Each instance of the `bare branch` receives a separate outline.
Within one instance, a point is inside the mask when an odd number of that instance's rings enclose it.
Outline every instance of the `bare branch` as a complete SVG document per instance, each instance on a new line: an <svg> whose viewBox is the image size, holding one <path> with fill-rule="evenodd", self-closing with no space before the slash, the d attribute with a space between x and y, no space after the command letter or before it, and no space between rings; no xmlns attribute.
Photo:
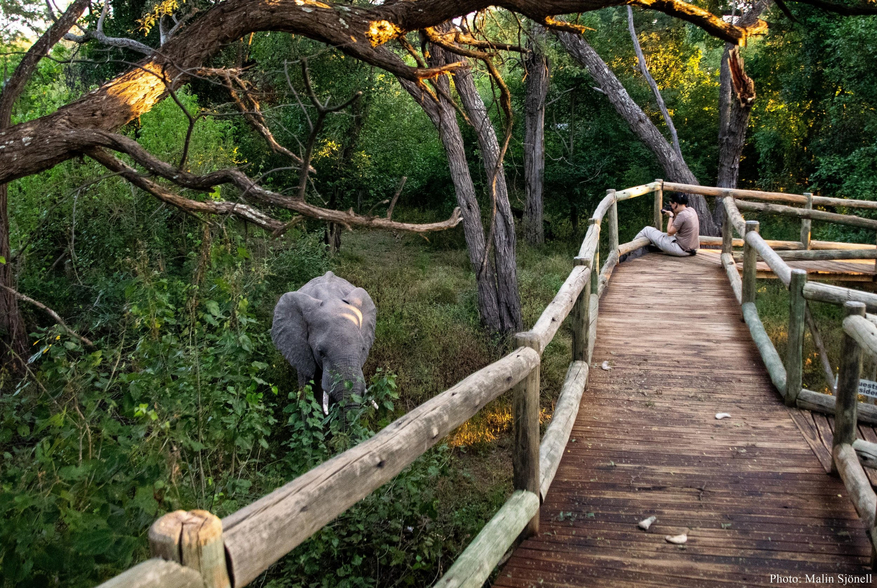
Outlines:
<svg viewBox="0 0 877 588"><path fill-rule="evenodd" d="M240 71L235 69L223 69L203 68L198 71L198 75L216 76L222 78L229 93L241 112L259 134L264 137L269 147L274 152L288 157L301 166L303 162L301 158L284 147L280 145L267 125L259 104L250 91L248 85L239 75ZM242 91L242 97L235 89L236 84ZM309 173L315 173L314 169L310 168Z"/></svg>
<svg viewBox="0 0 877 588"><path fill-rule="evenodd" d="M633 10L629 4L627 8L628 22L628 26L639 64L640 71L644 76L654 95L671 136L674 148L678 156L682 159L682 155L677 131L656 82L649 72L648 67L639 42L634 24Z"/></svg>
<svg viewBox="0 0 877 588"><path fill-rule="evenodd" d="M143 54L148 56L154 54L154 49L138 41L132 39L109 37L104 34L103 29L104 23L109 7L109 2L105 1L96 29L83 29L83 35L66 34L64 38L71 41L81 44L92 39L106 46L129 49Z"/></svg>
<svg viewBox="0 0 877 588"><path fill-rule="evenodd" d="M347 227L360 226L410 232L423 233L449 229L457 225L461 220L460 209L455 209L450 218L442 222L422 224L401 223L382 218L362 216L353 213L323 208L311 205L302 200L265 189L237 169L227 169L200 176L180 170L150 154L137 143L128 137L100 131L81 131L91 135L90 142L128 155L154 175L167 179L179 186L200 191L211 191L216 185L229 184L241 190L243 196L253 201L281 207L315 219L338 223ZM244 208L239 204L224 202L213 202L207 203L189 200L173 194L142 176L119 160L98 149L93 149L88 154L107 168L118 173L136 185L143 187L143 182L150 182L150 188L143 188L152 193L152 188L165 192L160 197L170 203L192 212L204 212L216 214L234 214L266 228L274 227L275 220L257 210ZM214 204L223 205L213 209L209 208Z"/></svg>
<svg viewBox="0 0 877 588"><path fill-rule="evenodd" d="M18 299L31 304L42 310L51 316L56 323L60 326L71 336L77 339L87 346L93 348L95 347L94 343L87 338L78 334L69 327L57 313L50 308L43 304L7 286L0 284L0 287Z"/></svg>
<svg viewBox="0 0 877 588"><path fill-rule="evenodd" d="M284 223L272 218L257 210L247 205L222 201L208 201L204 202L188 199L173 193L151 180L141 175L137 171L101 149L94 149L87 154L108 169L161 200L189 213L205 213L221 215L233 215L263 228L273 233L279 231L284 227Z"/></svg>
<svg viewBox="0 0 877 588"><path fill-rule="evenodd" d="M386 216L387 220L391 219L394 208L399 198L407 180L407 176L403 176L397 189L389 205Z"/></svg>

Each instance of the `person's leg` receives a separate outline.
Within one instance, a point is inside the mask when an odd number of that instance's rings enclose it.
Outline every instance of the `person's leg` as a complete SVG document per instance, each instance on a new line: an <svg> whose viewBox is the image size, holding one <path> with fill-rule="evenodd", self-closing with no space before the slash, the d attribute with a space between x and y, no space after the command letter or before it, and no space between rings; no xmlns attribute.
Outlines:
<svg viewBox="0 0 877 588"><path fill-rule="evenodd" d="M646 227L637 234L636 238L644 237L649 239L651 243L666 253L675 256L687 256L690 254L683 250L676 242L675 239L653 227Z"/></svg>

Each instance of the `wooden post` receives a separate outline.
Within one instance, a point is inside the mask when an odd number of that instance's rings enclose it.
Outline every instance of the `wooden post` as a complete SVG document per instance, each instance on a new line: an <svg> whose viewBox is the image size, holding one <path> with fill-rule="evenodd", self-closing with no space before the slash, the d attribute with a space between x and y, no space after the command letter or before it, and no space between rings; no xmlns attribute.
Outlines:
<svg viewBox="0 0 877 588"><path fill-rule="evenodd" d="M811 219L802 219L800 236L805 250L810 249L811 233ZM813 204L813 197L812 193L806 192L803 195L808 199L804 207L807 210L812 210Z"/></svg>
<svg viewBox="0 0 877 588"><path fill-rule="evenodd" d="M723 219L722 232L722 253L726 253L733 254L733 227L729 216L725 214Z"/></svg>
<svg viewBox="0 0 877 588"><path fill-rule="evenodd" d="M590 282L585 284L575 303L572 314L572 361L588 361L587 355L589 344L588 339L589 335L590 315L590 294L592 286ZM575 257L574 262L575 266L584 266L590 268L590 259Z"/></svg>
<svg viewBox="0 0 877 588"><path fill-rule="evenodd" d="M857 399L862 357L861 347L854 338L845 333L843 340L840 369L838 377L835 411L835 428L833 440L833 447L843 444L851 445L856 440L857 414ZM855 315L864 316L866 307L863 303L850 301L843 304L846 316ZM832 462L832 472L837 473L836 463Z"/></svg>
<svg viewBox="0 0 877 588"><path fill-rule="evenodd" d="M787 377L786 393L784 399L787 406L795 406L798 395L802 387L803 367L803 346L805 326L805 315L806 301L803 296L803 288L807 280L807 272L802 269L792 269L789 290L790 297L789 304L788 344L786 352L785 366Z"/></svg>
<svg viewBox="0 0 877 588"><path fill-rule="evenodd" d="M663 226L662 224L663 220L661 212L661 209L663 205L663 179L657 179L654 181L660 185L655 191L653 213L653 224L658 230L662 230Z"/></svg>
<svg viewBox="0 0 877 588"><path fill-rule="evenodd" d="M513 482L515 490L526 490L539 496L540 492L539 452L540 446L539 422L540 406L540 366L536 365L528 376L513 388L513 419L514 440L513 463ZM532 332L515 334L515 344L519 347L530 347L538 352L539 341ZM539 515L538 511L522 532L522 537L528 537L537 534L539 530Z"/></svg>
<svg viewBox="0 0 877 588"><path fill-rule="evenodd" d="M230 588L231 584L227 570L221 520L211 513L201 510L185 511L179 510L165 515L156 521L149 530L149 538L150 548L153 556L177 562L200 573L205 588Z"/></svg>
<svg viewBox="0 0 877 588"><path fill-rule="evenodd" d="M756 269L757 257L757 251L745 239L744 235L743 273L742 280L742 303L755 302L756 294L756 279L757 273ZM746 221L745 226L745 234L747 235L753 231L758 232L759 228L759 221Z"/></svg>
<svg viewBox="0 0 877 588"><path fill-rule="evenodd" d="M594 275L597 274L597 281L599 281L599 273L600 267L599 258L600 242L599 237L596 242L594 251L593 258L590 265L591 269L591 275L592 285L594 282ZM591 217L588 221L589 230L592 225L601 224L595 219Z"/></svg>
<svg viewBox="0 0 877 588"><path fill-rule="evenodd" d="M616 190L612 189L607 190L607 196L612 196L612 205L609 210L609 251L606 258L614 252L617 254L619 244L618 221Z"/></svg>

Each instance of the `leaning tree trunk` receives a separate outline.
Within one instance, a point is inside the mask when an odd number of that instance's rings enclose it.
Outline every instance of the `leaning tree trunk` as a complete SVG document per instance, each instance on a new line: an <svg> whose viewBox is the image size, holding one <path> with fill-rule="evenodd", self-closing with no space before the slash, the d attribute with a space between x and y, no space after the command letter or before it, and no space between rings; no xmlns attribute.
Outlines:
<svg viewBox="0 0 877 588"><path fill-rule="evenodd" d="M598 54L580 35L557 31L556 35L569 53L578 63L585 67L607 96L616 110L628 124L631 129L656 157L664 172L667 180L680 183L699 184L696 178L684 161L639 106L634 102L618 79ZM719 227L714 223L711 212L704 197L693 193L690 197L690 205L698 213L701 234L715 236L719 235Z"/></svg>
<svg viewBox="0 0 877 588"><path fill-rule="evenodd" d="M524 143L524 171L526 199L524 217L524 236L530 244L539 245L544 243L543 208L543 195L545 156L544 133L545 102L549 84L549 62L538 46L544 35L544 29L538 25L534 25L528 47L530 53L525 60L526 82Z"/></svg>
<svg viewBox="0 0 877 588"><path fill-rule="evenodd" d="M456 111L444 96L450 96L450 83L446 76L441 76L435 82L443 94L437 103L413 82L399 78L400 83L421 106L437 129L446 154L458 204L461 210L463 229L470 261L476 276L479 311L483 325L492 332L502 332L495 271L490 259L485 269L481 271L482 262L487 250L480 209L465 153L463 139L457 122ZM446 63L445 51L438 47L432 47L431 59L436 65Z"/></svg>
<svg viewBox="0 0 877 588"><path fill-rule="evenodd" d="M502 332L511 333L521 330L523 325L517 278L516 253L516 239L514 221L509 200L503 165L499 160L500 146L493 126L484 103L476 87L470 70L461 68L453 73L456 89L475 131L488 181L495 174L494 185L492 189L495 200L495 213L493 221L495 225L493 241ZM488 186L489 194L492 186Z"/></svg>

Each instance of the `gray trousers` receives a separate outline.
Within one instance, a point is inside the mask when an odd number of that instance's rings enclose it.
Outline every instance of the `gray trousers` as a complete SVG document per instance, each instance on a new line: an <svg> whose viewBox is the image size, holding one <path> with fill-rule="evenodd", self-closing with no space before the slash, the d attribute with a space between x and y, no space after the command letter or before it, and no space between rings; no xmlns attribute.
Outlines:
<svg viewBox="0 0 877 588"><path fill-rule="evenodd" d="M652 244L660 249L665 253L675 256L688 256L691 254L681 248L677 243L675 237L666 234L653 227L646 227L636 235L637 239L644 237L650 240Z"/></svg>

